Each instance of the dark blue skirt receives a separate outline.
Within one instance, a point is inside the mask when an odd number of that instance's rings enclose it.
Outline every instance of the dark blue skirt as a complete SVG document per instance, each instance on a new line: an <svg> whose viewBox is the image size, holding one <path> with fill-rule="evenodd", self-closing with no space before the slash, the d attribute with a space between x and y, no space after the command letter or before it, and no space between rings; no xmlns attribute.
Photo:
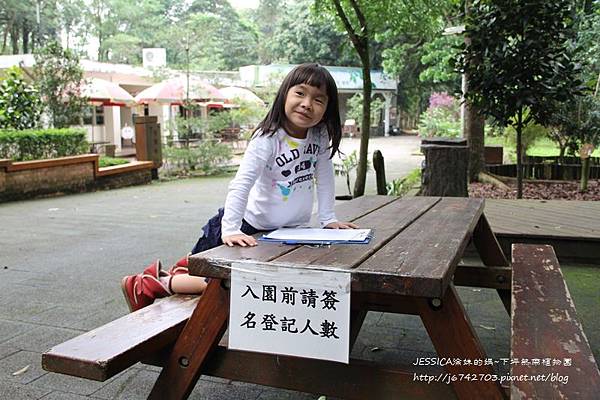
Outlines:
<svg viewBox="0 0 600 400"><path fill-rule="evenodd" d="M193 248L191 253L194 254L217 247L223 244L221 237L221 223L224 212L224 208L219 208L217 215L209 219L206 225L202 227L202 234ZM244 220L242 222L241 231L248 235L252 235L262 231L253 227Z"/></svg>

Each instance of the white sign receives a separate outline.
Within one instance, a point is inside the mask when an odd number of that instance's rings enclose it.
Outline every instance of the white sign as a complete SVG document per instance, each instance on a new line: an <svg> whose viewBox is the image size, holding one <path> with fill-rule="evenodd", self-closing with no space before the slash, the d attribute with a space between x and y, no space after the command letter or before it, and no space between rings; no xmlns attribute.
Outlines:
<svg viewBox="0 0 600 400"><path fill-rule="evenodd" d="M287 355L335 361L349 363L350 301L351 281L350 272L333 272L251 263L233 263L231 274L231 294L229 328L229 348L233 349L266 353Z"/></svg>
<svg viewBox="0 0 600 400"><path fill-rule="evenodd" d="M122 128L121 133L121 137L124 139L132 139L134 135L134 129L131 127L127 125L126 125Z"/></svg>

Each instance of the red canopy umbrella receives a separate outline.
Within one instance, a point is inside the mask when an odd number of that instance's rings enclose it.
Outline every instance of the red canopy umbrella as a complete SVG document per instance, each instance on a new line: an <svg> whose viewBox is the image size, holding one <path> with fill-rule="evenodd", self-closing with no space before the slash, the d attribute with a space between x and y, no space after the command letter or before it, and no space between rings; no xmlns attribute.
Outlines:
<svg viewBox="0 0 600 400"><path fill-rule="evenodd" d="M135 101L134 97L116 83L97 78L90 78L82 87L82 96L88 97L90 102L95 105L116 106L121 106L134 105Z"/></svg>
<svg viewBox="0 0 600 400"><path fill-rule="evenodd" d="M233 100L238 98L245 101L255 103L263 106L265 105L264 101L260 98L254 93L248 89L234 86L222 88L220 90L229 100Z"/></svg>
<svg viewBox="0 0 600 400"><path fill-rule="evenodd" d="M156 84L142 91L135 97L135 101L141 104L155 103L170 104L183 104L188 99L192 101L210 100L225 100L226 98L217 88L204 81L194 78L190 78L189 83L189 91L186 77L179 77L166 80Z"/></svg>

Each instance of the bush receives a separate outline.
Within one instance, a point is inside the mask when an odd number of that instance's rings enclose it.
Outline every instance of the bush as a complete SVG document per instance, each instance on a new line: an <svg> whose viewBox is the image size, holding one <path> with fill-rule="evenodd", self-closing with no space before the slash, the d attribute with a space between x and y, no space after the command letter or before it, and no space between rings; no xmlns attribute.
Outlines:
<svg viewBox="0 0 600 400"><path fill-rule="evenodd" d="M521 141L522 143L522 153L523 157L525 157L529 149L540 139L547 137L549 130L543 126L536 123L532 123L523 128ZM516 140L516 131L514 127L510 126L505 129L504 135L505 134L506 141L509 146L515 149L517 145ZM514 158L516 159L516 152Z"/></svg>
<svg viewBox="0 0 600 400"><path fill-rule="evenodd" d="M429 107L426 112L422 114L420 120L418 128L421 137L430 137L434 136L445 137L456 137L460 136L460 114L458 101L454 98L443 91L442 93L433 93L430 98L429 103Z"/></svg>
<svg viewBox="0 0 600 400"><path fill-rule="evenodd" d="M202 140L198 146L194 147L180 148L168 146L163 149L163 154L165 159L165 163L164 167L168 174L177 173L189 174L193 171L200 171L207 175L219 172L224 163L231 159L231 149L226 145L214 140Z"/></svg>
<svg viewBox="0 0 600 400"><path fill-rule="evenodd" d="M36 129L19 131L11 130L0 130L0 158L7 158L16 161L23 161L53 158L78 155L87 153L89 146L86 140L86 132L82 129L78 129L68 128L66 129Z"/></svg>
<svg viewBox="0 0 600 400"><path fill-rule="evenodd" d="M403 196L421 181L421 168L416 168L410 172L407 176L392 181L387 183L387 194L395 196Z"/></svg>
<svg viewBox="0 0 600 400"><path fill-rule="evenodd" d="M16 129L18 130L34 128L38 123L43 108L40 96L35 88L24 80L21 69L14 67L8 69L6 73L6 77L0 81L0 129Z"/></svg>

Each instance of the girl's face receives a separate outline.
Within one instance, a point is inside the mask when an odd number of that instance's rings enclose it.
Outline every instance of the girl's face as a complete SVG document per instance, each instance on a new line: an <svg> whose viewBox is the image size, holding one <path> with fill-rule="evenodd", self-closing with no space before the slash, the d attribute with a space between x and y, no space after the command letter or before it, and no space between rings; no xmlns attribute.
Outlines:
<svg viewBox="0 0 600 400"><path fill-rule="evenodd" d="M298 85L292 86L287 93L284 107L286 120L284 123L284 127L291 136L299 138L305 138L308 129L317 125L322 119L327 108L328 98L325 90L320 88L303 83Z"/></svg>

